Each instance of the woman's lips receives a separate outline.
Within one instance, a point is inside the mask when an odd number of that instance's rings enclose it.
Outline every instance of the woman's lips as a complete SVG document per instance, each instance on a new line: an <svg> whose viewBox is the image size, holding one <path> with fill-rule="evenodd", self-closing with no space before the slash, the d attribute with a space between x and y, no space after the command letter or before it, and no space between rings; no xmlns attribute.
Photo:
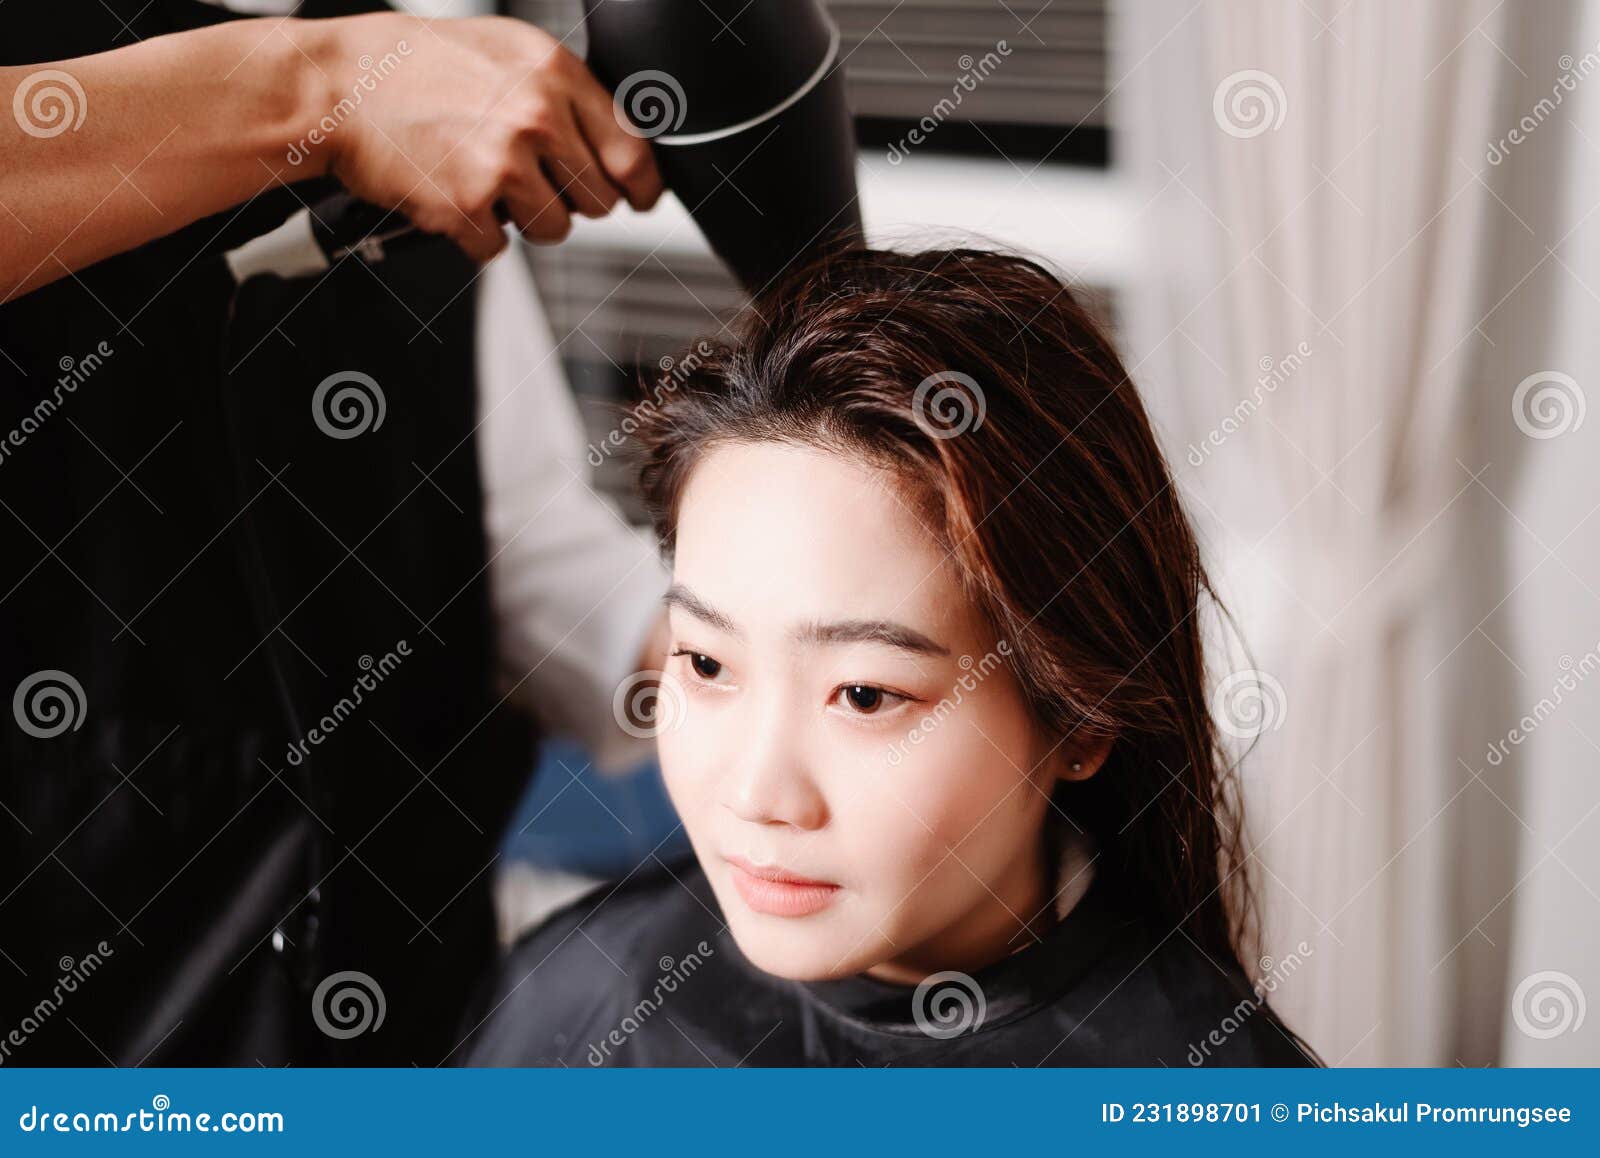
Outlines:
<svg viewBox="0 0 1600 1158"><path fill-rule="evenodd" d="M783 917L802 917L821 911L833 902L841 888L835 883L805 878L776 867L757 866L738 857L727 857L734 883L745 903L756 912Z"/></svg>

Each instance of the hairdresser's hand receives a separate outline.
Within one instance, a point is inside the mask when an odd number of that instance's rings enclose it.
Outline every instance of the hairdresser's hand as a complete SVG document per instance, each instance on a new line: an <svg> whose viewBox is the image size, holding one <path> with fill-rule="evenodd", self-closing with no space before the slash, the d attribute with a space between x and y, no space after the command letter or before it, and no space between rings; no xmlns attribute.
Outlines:
<svg viewBox="0 0 1600 1158"><path fill-rule="evenodd" d="M488 260L507 244L497 209L532 241L557 242L570 232L572 212L591 217L606 216L622 197L637 211L650 208L664 188L647 141L624 130L616 119L611 96L578 58L543 30L517 20L499 17L427 21L391 12L302 24L314 45L310 53L327 80L329 110L359 91L359 103L324 136L325 157L317 157L355 196L387 208L398 208L423 230L448 235L476 260Z"/></svg>

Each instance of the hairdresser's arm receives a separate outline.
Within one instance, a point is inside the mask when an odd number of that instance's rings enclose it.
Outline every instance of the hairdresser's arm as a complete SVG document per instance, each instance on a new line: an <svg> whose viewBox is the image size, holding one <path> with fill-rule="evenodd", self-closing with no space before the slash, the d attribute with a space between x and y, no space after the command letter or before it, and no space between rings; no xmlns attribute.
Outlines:
<svg viewBox="0 0 1600 1158"><path fill-rule="evenodd" d="M393 12L331 20L243 20L157 38L101 54L48 64L0 68L0 105L21 99L17 116L0 116L0 302L232 206L274 185L332 172L358 197L405 213L423 229L453 237L473 258L488 259L506 245L496 203L532 240L559 241L570 228L569 210L602 217L624 196L636 210L650 207L662 189L647 143L618 126L609 95L578 58L545 32L518 20L491 18L426 22ZM82 95L60 79L37 75L48 68L69 75Z"/></svg>

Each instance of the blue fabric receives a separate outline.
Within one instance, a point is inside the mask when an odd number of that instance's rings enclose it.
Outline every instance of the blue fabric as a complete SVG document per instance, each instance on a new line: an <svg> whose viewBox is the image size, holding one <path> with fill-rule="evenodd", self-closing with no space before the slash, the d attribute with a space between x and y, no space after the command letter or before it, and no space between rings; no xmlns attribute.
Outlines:
<svg viewBox="0 0 1600 1158"><path fill-rule="evenodd" d="M625 774L599 774L582 745L552 738L541 745L535 770L503 840L502 851L507 860L520 860L537 867L604 877L621 877L632 871L653 852L664 860L688 851L688 842L664 788L658 762L652 758Z"/></svg>

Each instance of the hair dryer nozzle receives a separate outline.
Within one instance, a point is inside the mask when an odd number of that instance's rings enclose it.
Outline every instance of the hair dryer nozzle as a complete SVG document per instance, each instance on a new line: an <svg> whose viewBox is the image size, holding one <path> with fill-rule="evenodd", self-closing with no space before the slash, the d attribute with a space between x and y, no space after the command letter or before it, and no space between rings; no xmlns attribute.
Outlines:
<svg viewBox="0 0 1600 1158"><path fill-rule="evenodd" d="M650 139L666 184L686 206L714 250L752 294L759 293L814 247L862 234L856 183L854 131L837 57L838 29L814 0L585 0L589 68L614 93L618 116L633 132Z"/></svg>

